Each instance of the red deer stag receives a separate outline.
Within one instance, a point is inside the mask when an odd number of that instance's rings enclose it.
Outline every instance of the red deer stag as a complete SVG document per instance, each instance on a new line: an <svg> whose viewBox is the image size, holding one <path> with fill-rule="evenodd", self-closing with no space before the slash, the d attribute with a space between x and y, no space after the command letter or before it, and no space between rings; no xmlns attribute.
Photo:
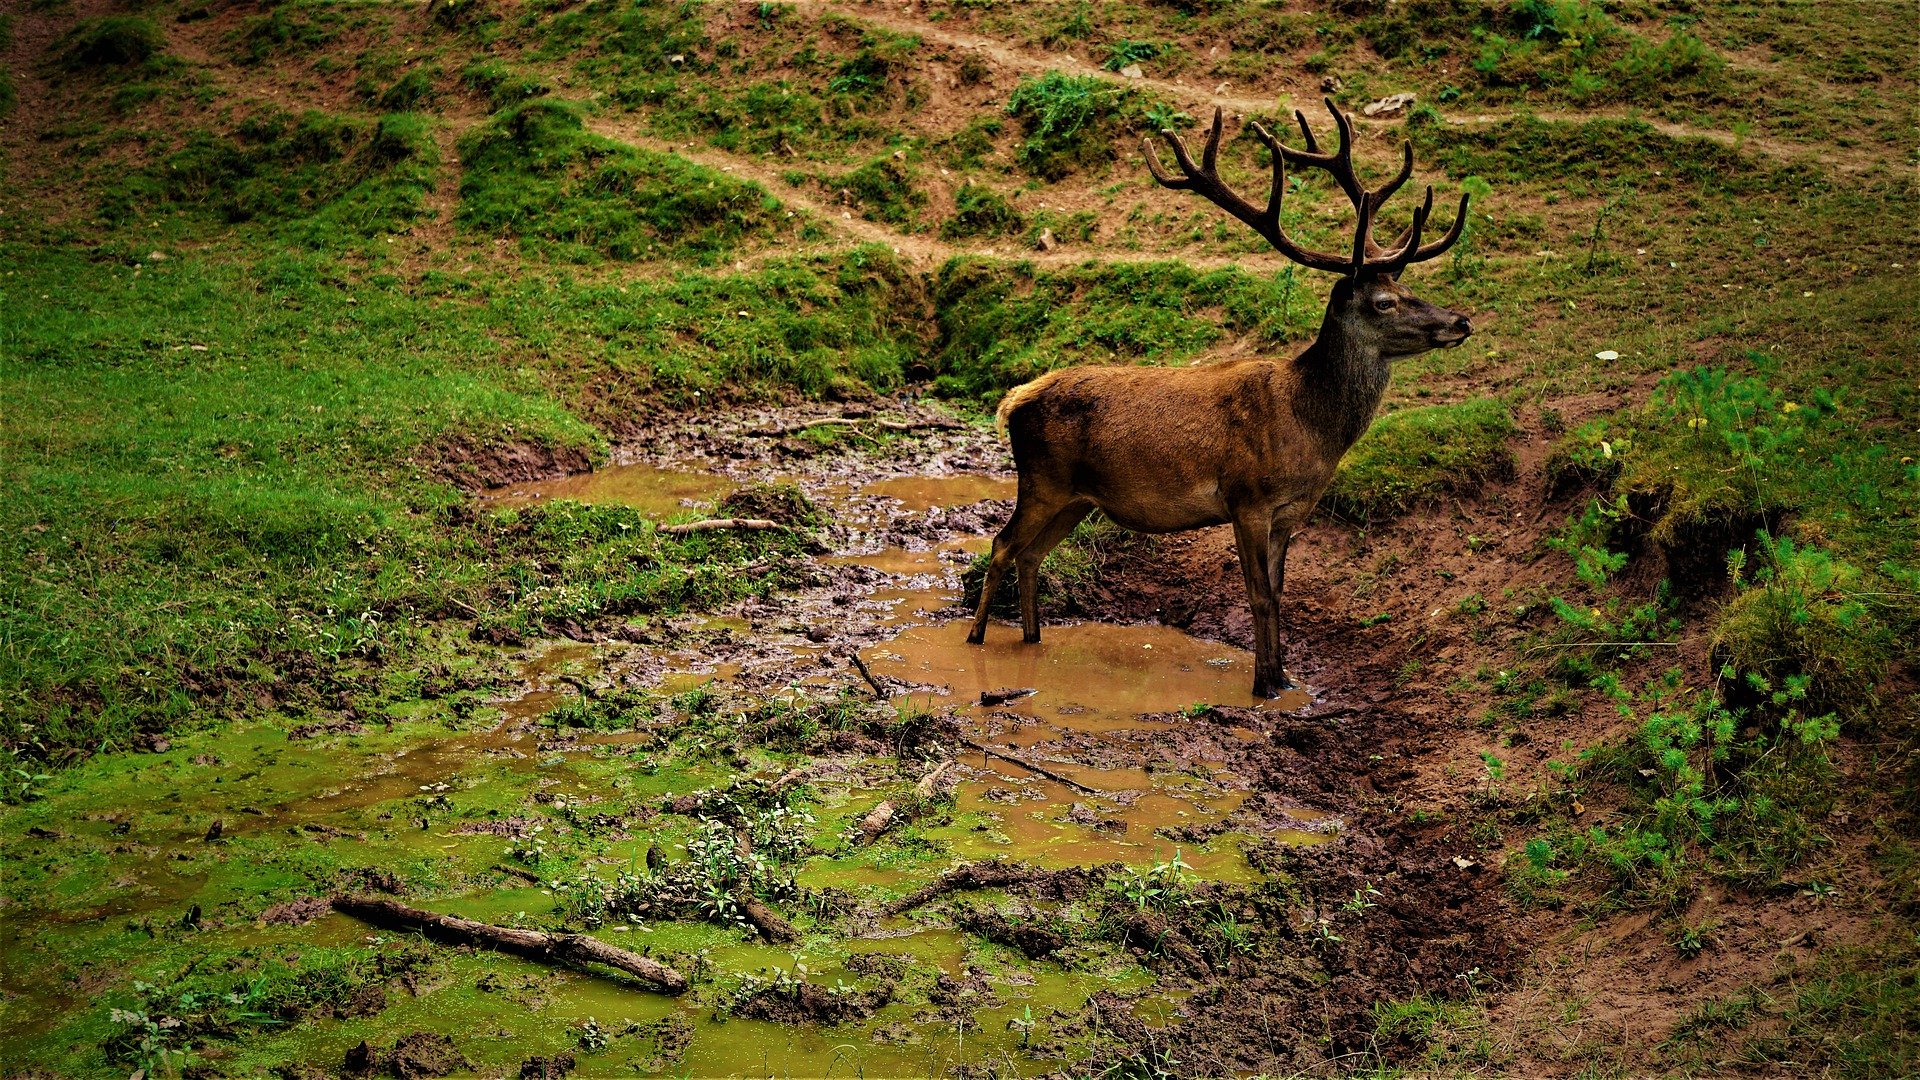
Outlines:
<svg viewBox="0 0 1920 1080"><path fill-rule="evenodd" d="M1413 173L1412 145L1397 176L1377 189L1366 190L1353 170L1351 122L1328 100L1340 139L1335 152L1321 152L1303 114L1296 113L1307 149L1285 147L1256 122L1250 128L1273 155L1272 189L1264 211L1232 192L1216 172L1223 120L1217 110L1198 168L1174 132L1162 131L1184 175L1168 175L1148 142L1147 164L1161 186L1196 192L1242 221L1297 264L1338 274L1316 341L1292 361L1248 359L1191 368L1079 367L1056 371L1011 390L998 408L1018 469L1017 506L995 540L969 642L983 642L991 599L1011 564L1016 570L1025 642L1038 642L1037 572L1042 559L1096 507L1125 528L1160 534L1231 523L1250 604L1255 646L1254 695L1271 698L1291 686L1284 670L1284 629L1278 606L1288 545L1330 482L1341 457L1369 426L1387 385L1393 360L1460 344L1471 332L1467 317L1416 298L1395 279L1406 266L1442 255L1460 237L1469 204L1464 195L1450 229L1438 241L1421 243L1434 202L1431 186L1407 229L1386 249L1375 243L1371 229L1380 207ZM1286 235L1279 221L1288 165L1326 170L1351 201L1358 215L1351 255L1308 251Z"/></svg>

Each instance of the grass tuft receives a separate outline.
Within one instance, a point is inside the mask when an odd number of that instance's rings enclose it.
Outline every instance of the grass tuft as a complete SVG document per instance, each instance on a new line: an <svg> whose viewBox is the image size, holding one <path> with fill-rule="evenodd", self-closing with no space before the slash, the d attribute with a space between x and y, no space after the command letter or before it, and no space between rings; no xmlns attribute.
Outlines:
<svg viewBox="0 0 1920 1080"><path fill-rule="evenodd" d="M1449 491L1461 490L1511 471L1511 457L1505 445L1516 429L1507 405L1495 399L1478 399L1456 404L1408 409L1380 417L1347 454L1320 504L1328 514L1361 524L1401 514L1422 502Z"/></svg>

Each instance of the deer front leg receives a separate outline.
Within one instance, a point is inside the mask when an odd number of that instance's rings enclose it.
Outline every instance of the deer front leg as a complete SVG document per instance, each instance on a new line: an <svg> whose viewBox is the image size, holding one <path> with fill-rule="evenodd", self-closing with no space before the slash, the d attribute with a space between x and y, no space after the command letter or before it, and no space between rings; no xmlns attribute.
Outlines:
<svg viewBox="0 0 1920 1080"><path fill-rule="evenodd" d="M1284 645L1279 617L1277 598L1271 575L1273 564L1272 553L1273 521L1269 515L1241 515L1234 522L1236 547L1246 585L1254 634L1255 673L1253 692L1255 697L1272 698L1290 687L1282 667Z"/></svg>

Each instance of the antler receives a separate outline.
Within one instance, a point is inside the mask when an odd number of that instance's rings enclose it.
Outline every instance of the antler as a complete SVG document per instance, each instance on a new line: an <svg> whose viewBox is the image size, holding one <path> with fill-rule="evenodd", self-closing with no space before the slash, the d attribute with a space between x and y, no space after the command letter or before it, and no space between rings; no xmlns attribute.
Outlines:
<svg viewBox="0 0 1920 1080"><path fill-rule="evenodd" d="M1340 143L1333 152L1322 152L1302 112L1295 115L1308 147L1303 152L1281 144L1257 121L1248 125L1274 156L1273 189L1264 212L1234 193L1218 176L1216 162L1224 117L1217 107L1199 168L1194 165L1183 141L1170 130L1162 130L1185 176L1168 176L1149 142L1142 140L1149 169L1161 185L1178 190L1193 190L1243 221L1289 258L1311 268L1358 276L1362 271L1393 276L1412 263L1426 261L1443 253L1459 238L1466 220L1468 197L1464 193L1454 221L1443 238L1422 246L1420 239L1433 207L1433 191L1429 185L1423 206L1415 211L1413 223L1386 249L1372 240L1372 225L1379 208L1411 177L1413 164L1411 143L1403 145L1403 165L1397 176L1371 192L1361 184L1352 166L1352 122L1327 98L1326 104L1336 123ZM1358 215L1351 257L1303 249L1286 236L1279 221L1287 164L1325 170L1348 196Z"/></svg>

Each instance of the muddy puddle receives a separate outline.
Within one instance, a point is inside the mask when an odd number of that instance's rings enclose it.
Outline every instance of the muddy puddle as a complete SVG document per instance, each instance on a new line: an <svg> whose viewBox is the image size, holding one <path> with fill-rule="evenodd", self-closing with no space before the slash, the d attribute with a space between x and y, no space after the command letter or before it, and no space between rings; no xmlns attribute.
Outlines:
<svg viewBox="0 0 1920 1080"><path fill-rule="evenodd" d="M539 853L546 840L563 836L585 854L564 875L609 877L641 867L655 846L683 858L691 824L644 809L751 774L776 775L790 764L762 754L666 755L650 730L558 736L541 718L591 687L679 695L734 686L753 694L870 694L847 660L857 652L901 712L953 713L959 724L952 812L908 826L868 847L827 850L800 865L797 884L870 908L922 886L959 862L1000 856L1052 870L1120 863L1141 870L1178 859L1197 880L1255 882L1245 847L1254 841L1323 842L1339 822L1306 808L1248 816L1246 779L1212 746L1265 739L1253 728L1209 728L1207 739L1186 739L1209 704L1283 712L1310 705L1305 694L1265 703L1250 698L1251 656L1159 626L1047 625L1041 644L1022 645L1017 627L996 621L984 647L967 646L958 578L1009 510L1012 478L978 473L854 478L786 471L832 518L816 586L663 625L646 642L552 643L500 657L518 670L520 685L456 731L404 724L290 740L278 729L185 738L167 753L113 759L95 771L120 774L58 796L61 822L30 844L33 901L4 911L4 943L12 971L58 970L65 950L129 954L192 905L205 945L290 956L309 949L394 948L397 942L338 915L295 926L220 914L330 876L344 889L364 887L364 867L407 866L441 883L428 907L496 922L549 921L568 889ZM617 921L595 933L625 947L699 958L711 973L699 991L674 999L494 955L456 955L427 991L393 996L379 1015L296 1024L248 1044L258 1059L338 1064L350 1046L418 1030L450 1033L481 1073L509 1072L531 1054L567 1049L587 1019L615 1035L590 1072L713 1076L946 1075L965 1065L1007 1075L1042 1074L1065 1064L1022 1024L1064 1022L1095 990L1149 987L1155 977L1124 950L1040 963L952 928L936 911L869 920L853 937L815 933L780 949L713 923ZM754 479L752 463L686 469L639 463L489 494L502 506L556 499L621 502L660 518L689 512ZM724 1017L722 988L800 967L819 985L869 985L878 969L903 988L899 999L835 1027ZM884 798L900 799L903 781L887 767L840 761L814 783L821 836L842 835ZM55 993L7 975L0 1015L6 1063L31 1060L36 1040L54 1037ZM957 979L964 1007L938 1004ZM125 790L165 792L129 805ZM1142 997L1143 1018L1164 999Z"/></svg>

